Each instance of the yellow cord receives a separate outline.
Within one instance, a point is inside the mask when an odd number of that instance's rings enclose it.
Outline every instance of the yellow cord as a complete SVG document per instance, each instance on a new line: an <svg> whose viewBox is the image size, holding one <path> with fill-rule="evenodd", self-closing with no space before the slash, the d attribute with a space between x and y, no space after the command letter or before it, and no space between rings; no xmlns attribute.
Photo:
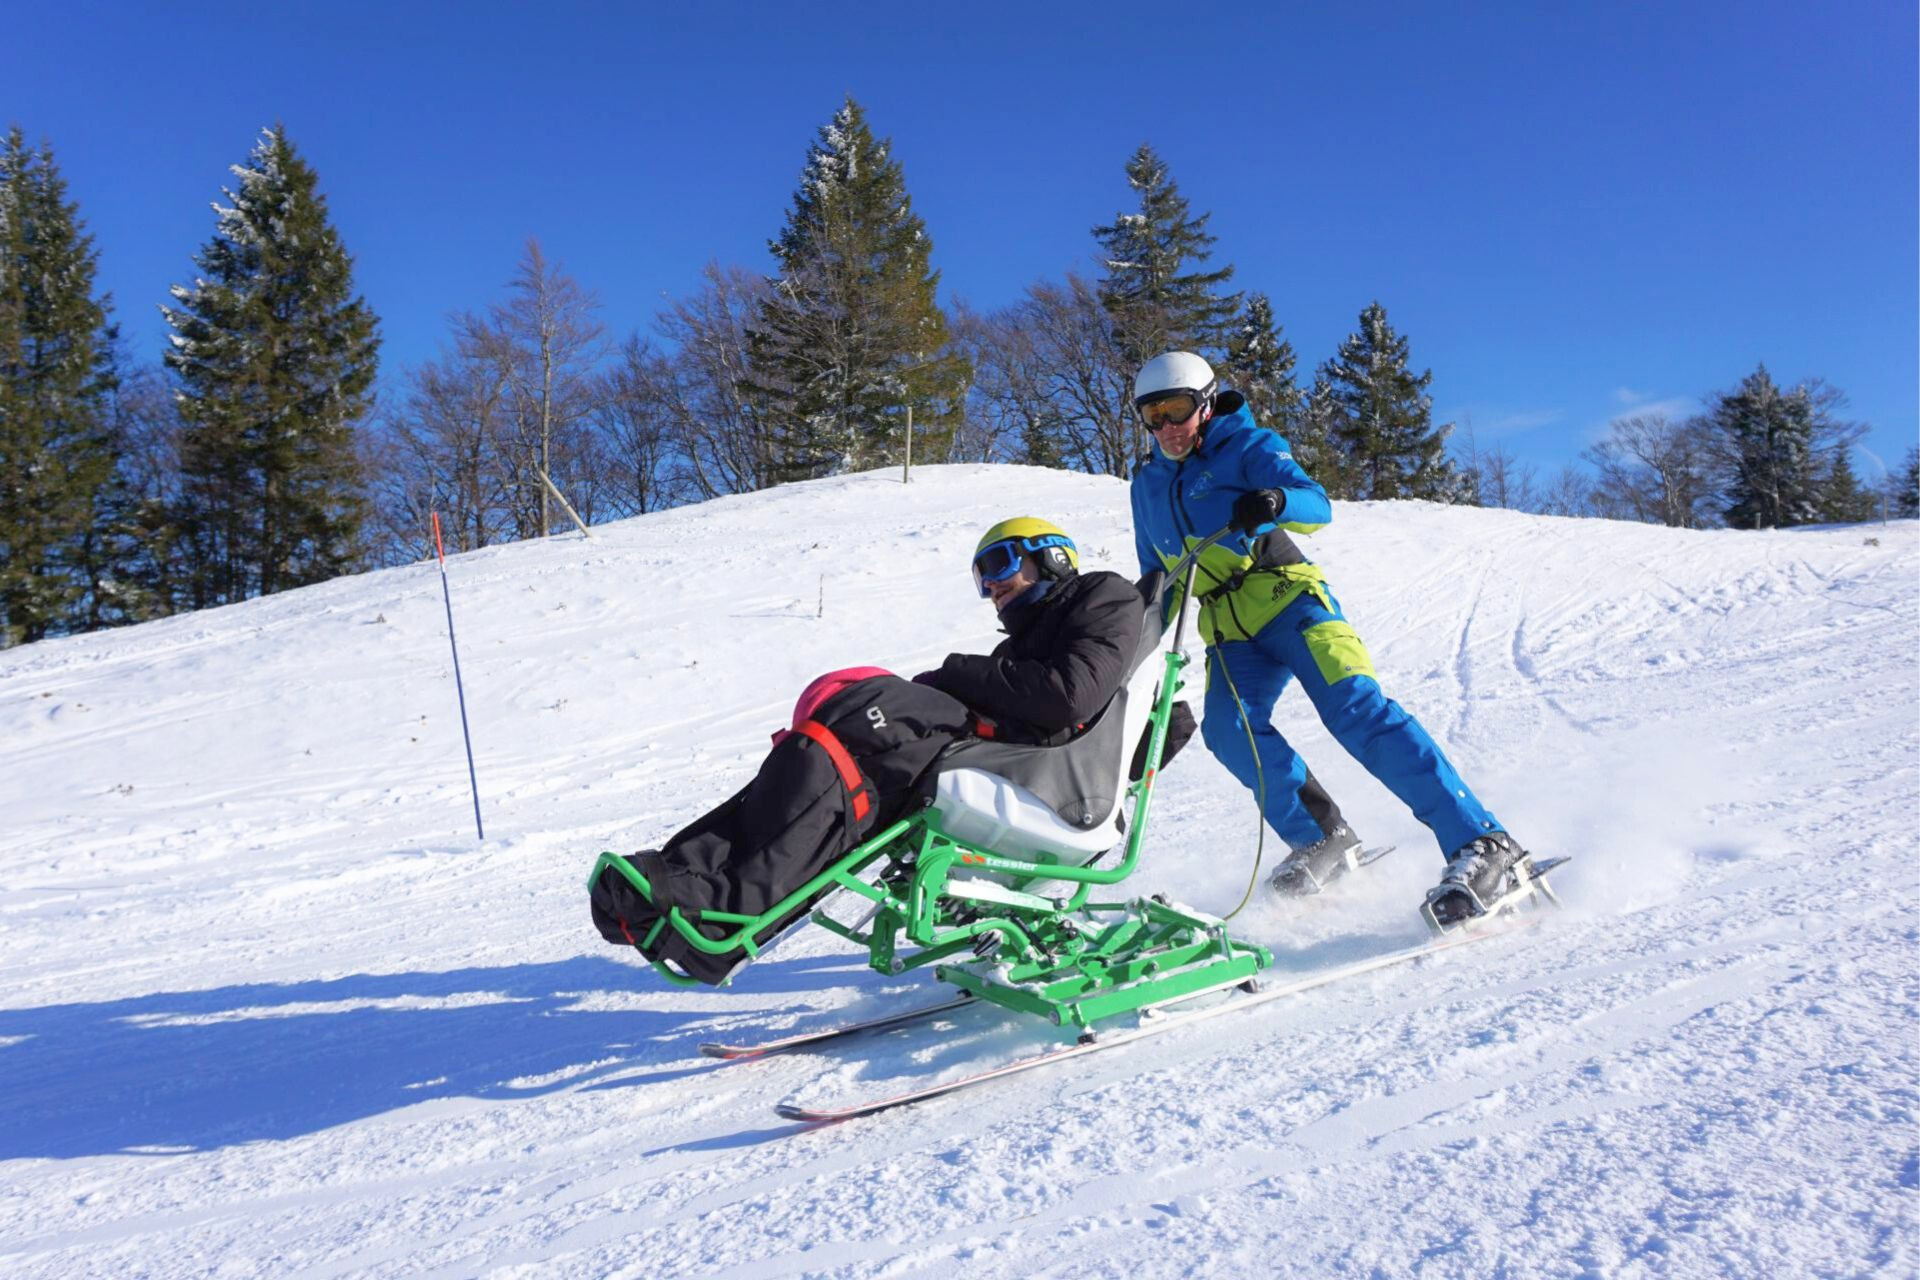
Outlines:
<svg viewBox="0 0 1920 1280"><path fill-rule="evenodd" d="M1231 920L1249 903L1258 885L1264 850L1264 836L1267 824L1264 815L1266 795L1264 773L1246 709L1222 657L1218 664L1246 733L1256 775L1258 809L1256 855L1248 886L1238 905L1224 916L1222 920ZM1210 661L1219 654L1216 646L1208 646L1207 652Z"/></svg>

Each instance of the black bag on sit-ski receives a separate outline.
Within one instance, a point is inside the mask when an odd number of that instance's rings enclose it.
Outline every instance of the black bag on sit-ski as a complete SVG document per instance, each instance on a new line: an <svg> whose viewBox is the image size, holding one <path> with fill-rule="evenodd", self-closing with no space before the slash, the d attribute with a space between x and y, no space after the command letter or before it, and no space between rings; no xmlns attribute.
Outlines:
<svg viewBox="0 0 1920 1280"><path fill-rule="evenodd" d="M674 906L693 924L702 909L757 916L768 911L875 832L900 818L916 795L916 782L942 749L966 731L968 711L957 699L930 687L887 675L858 680L834 693L793 730L782 733L748 786L679 832L657 851L640 851L627 859L653 889L651 904L616 868L606 868L590 890L593 921L608 942L639 947L648 958L667 961L704 983L719 985L743 962L739 951L716 955L697 949L669 925L643 946L655 923ZM699 924L702 934L717 941L737 931L740 925ZM803 901L779 925L797 918L813 905ZM765 943L777 929L760 934Z"/></svg>

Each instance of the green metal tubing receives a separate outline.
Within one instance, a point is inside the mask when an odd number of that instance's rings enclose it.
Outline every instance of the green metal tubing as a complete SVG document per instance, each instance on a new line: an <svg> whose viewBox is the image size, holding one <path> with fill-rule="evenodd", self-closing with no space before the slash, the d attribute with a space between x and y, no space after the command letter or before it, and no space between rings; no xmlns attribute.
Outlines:
<svg viewBox="0 0 1920 1280"><path fill-rule="evenodd" d="M695 978L676 971L663 961L648 957L648 963L663 980L674 986L686 988L699 987L705 985Z"/></svg>
<svg viewBox="0 0 1920 1280"><path fill-rule="evenodd" d="M757 956L759 945L754 935L785 917L822 889L833 883L845 884L913 824L913 818L898 821L871 838L758 917L733 913L702 911L694 913L706 922L744 925L739 930L717 941L706 936L676 907L670 909L664 918L695 949L718 956L740 948ZM652 890L644 875L617 854L602 852L587 882L592 887L606 868L611 866L651 903L655 902Z"/></svg>
<svg viewBox="0 0 1920 1280"><path fill-rule="evenodd" d="M1084 1028L1103 1018L1233 984L1253 977L1263 967L1257 957L1249 954L1216 958L1202 965L1141 980L1131 984L1103 989L1066 1003L1062 1011L1061 1025L1074 1025Z"/></svg>

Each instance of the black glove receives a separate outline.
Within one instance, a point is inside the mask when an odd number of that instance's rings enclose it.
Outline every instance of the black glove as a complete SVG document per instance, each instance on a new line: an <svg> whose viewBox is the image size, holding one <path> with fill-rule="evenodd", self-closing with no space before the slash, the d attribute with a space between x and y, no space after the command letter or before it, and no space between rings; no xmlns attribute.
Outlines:
<svg viewBox="0 0 1920 1280"><path fill-rule="evenodd" d="M1251 537L1261 526L1276 523L1286 507L1284 490L1252 490L1236 498L1232 511L1232 528Z"/></svg>

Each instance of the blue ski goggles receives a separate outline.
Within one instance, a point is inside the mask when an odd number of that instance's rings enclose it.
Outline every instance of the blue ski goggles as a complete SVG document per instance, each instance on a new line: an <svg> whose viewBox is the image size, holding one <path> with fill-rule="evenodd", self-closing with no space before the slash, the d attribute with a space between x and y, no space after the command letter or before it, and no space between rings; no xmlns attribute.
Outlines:
<svg viewBox="0 0 1920 1280"><path fill-rule="evenodd" d="M1002 582L1016 575L1022 566L1024 557L1020 539L1006 539L983 548L972 560L972 575L980 596L990 596L989 584Z"/></svg>
<svg viewBox="0 0 1920 1280"><path fill-rule="evenodd" d="M1031 538L1009 538L989 545L978 552L972 563L973 578L980 595L985 598L990 595L989 584L1002 582L1016 575L1020 570L1027 553L1054 546L1072 547L1071 541L1063 536L1052 534Z"/></svg>

